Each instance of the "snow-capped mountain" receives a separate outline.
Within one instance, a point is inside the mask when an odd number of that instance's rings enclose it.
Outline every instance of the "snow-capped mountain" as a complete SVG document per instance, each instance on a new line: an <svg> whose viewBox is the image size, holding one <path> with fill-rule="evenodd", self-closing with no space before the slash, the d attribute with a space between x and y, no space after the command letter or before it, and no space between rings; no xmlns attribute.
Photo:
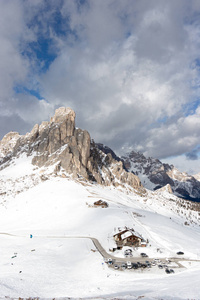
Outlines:
<svg viewBox="0 0 200 300"><path fill-rule="evenodd" d="M170 184L172 190L174 194L178 196L189 200L200 201L200 182L195 177L191 176L184 172L181 172L172 165L167 164L163 164L160 160L150 157L146 158L143 154L138 152L133 151L125 156L121 157L127 170L132 172L137 175L140 179L145 188L152 190L158 189L166 185L166 184Z"/></svg>
<svg viewBox="0 0 200 300"><path fill-rule="evenodd" d="M0 142L0 169L7 167L12 161L16 157L23 153L30 155L33 155L32 164L39 167L53 165L55 174L62 169L76 178L82 177L86 180L91 180L104 185L124 186L128 184L131 188L135 188L139 193L144 193L146 192L137 176L132 173L125 170L121 161L116 161L110 154L106 154L97 148L94 142L90 140L90 135L87 131L75 127L75 113L72 109L62 107L56 110L54 117L51 118L50 122L44 122L40 125L36 124L30 133L22 136L15 132L8 133Z"/></svg>
<svg viewBox="0 0 200 300"><path fill-rule="evenodd" d="M0 163L0 241L1 245L0 276L0 299L15 299L23 298L58 299L117 299L200 299L199 285L200 267L200 221L199 217L200 205L194 202L181 199L172 194L169 185L155 191L145 190L137 176L127 171L122 161L107 148L90 140L89 132L74 127L75 114L72 110L61 108L50 121L34 126L32 131L24 136L14 133L7 134L0 143L1 156ZM125 258L124 252L129 246L117 250L114 235L122 228L131 228L148 242L145 248L132 247L132 257ZM140 261L145 263L136 269L122 269L122 262L127 264ZM94 204L99 201L106 202L106 207L98 207ZM104 260L112 257L114 264L110 266ZM141 258L141 252L145 252L148 258ZM150 261L150 267L145 266L146 259ZM166 270L174 270L169 275ZM176 253L185 253L181 257Z"/></svg>
<svg viewBox="0 0 200 300"><path fill-rule="evenodd" d="M199 251L200 243L199 216L197 211L187 206L187 202L179 199L165 191L150 192L142 197L132 190L119 187L105 186L80 179L74 179L65 171L60 171L55 175L53 166L45 166L39 167L31 164L33 157L23 153L17 157L5 168L0 171L1 190L0 195L0 241L1 245L0 276L0 299L39 298L45 299L62 298L75 299L79 298L92 299L163 299L199 299L200 295L198 285L200 273L200 255ZM133 259L140 260L140 252L146 252L150 259L156 258L162 260L172 257L178 257L177 251L184 251L184 256L186 260L180 269L177 264L170 263L169 267L174 269L175 274L166 274L165 269L161 269L156 265L148 269L128 270L116 270L106 264L102 256L93 243L92 238L96 238L108 254L118 259L124 259L124 249L113 252L108 251L114 246L113 236L118 227L132 227L150 242L145 249L138 248L133 250ZM95 208L93 205L100 198L108 204L107 208Z"/></svg>

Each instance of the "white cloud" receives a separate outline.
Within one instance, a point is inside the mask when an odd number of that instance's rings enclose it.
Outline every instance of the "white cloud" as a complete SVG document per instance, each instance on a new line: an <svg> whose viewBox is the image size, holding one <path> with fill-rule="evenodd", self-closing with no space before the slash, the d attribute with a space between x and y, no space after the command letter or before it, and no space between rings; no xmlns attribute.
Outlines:
<svg viewBox="0 0 200 300"><path fill-rule="evenodd" d="M23 81L27 74L27 70L28 62L21 57L20 50L20 42L23 32L24 28L23 19L21 8L19 1L1 1L0 6L0 40L1 44L0 51L0 102L3 102L7 96L11 96L13 87L15 83Z"/></svg>
<svg viewBox="0 0 200 300"><path fill-rule="evenodd" d="M24 1L0 1L0 40L1 44L0 55L0 85L1 93L0 97L1 115L14 118L18 116L28 129L33 123L48 118L55 108L63 105L72 107L77 112L77 125L90 131L91 135L96 141L105 143L119 151L123 146L132 147L154 157L163 158L189 152L199 144L200 136L200 120L198 104L192 104L199 96L199 68L198 64L200 40L200 23L198 17L200 10L198 1L177 0L173 1L114 0L86 1L84 5L77 1ZM31 49L29 42L41 38L47 38L50 43L49 51L57 55L56 59L51 63L48 69L42 72L39 67L45 63ZM21 83L30 89L36 86L47 101L39 101L34 97L22 94L13 95L13 88L17 83ZM55 26L56 18L63 16L61 22ZM28 49L32 55L24 56L22 52ZM188 106L192 107L189 115L185 110Z"/></svg>
<svg viewBox="0 0 200 300"><path fill-rule="evenodd" d="M163 124L159 127L149 130L148 136L144 142L141 142L143 152L148 155L160 158L164 158L170 156L180 155L184 153L189 152L199 144L200 120L199 112L199 107L194 115L190 115L186 117L181 117L177 120L175 122Z"/></svg>
<svg viewBox="0 0 200 300"><path fill-rule="evenodd" d="M195 175L199 173L199 168L200 158L199 158L196 160L192 160L188 161L187 157L184 155L179 155L181 156L171 157L170 157L166 159L162 159L162 162L165 163L174 165L176 168L182 172L185 172L189 174L190 175Z"/></svg>

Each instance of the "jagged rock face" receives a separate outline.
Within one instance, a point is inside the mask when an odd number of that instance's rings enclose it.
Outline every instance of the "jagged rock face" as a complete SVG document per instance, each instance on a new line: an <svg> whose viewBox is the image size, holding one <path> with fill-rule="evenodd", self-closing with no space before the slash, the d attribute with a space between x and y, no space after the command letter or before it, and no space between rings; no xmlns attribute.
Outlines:
<svg viewBox="0 0 200 300"><path fill-rule="evenodd" d="M188 200L200 201L200 182L196 180L193 176L188 175L187 173L178 171L173 165L164 164L157 159L151 158L146 158L143 154L133 151L127 155L120 158L124 160L125 167L130 171L137 175L140 179L143 185L147 188L151 190L156 190L161 188L169 184L174 194L180 197L184 198Z"/></svg>
<svg viewBox="0 0 200 300"><path fill-rule="evenodd" d="M38 153L33 159L32 163L40 166L47 165L47 166L57 162L59 162L59 166L66 170L68 173L73 174L76 178L77 174L78 174L87 178L87 174L86 169L87 163L90 153L90 136L88 132L84 130L79 129L75 129L75 112L68 108L60 108L56 110L55 115L51 120L50 123L44 122L39 126L38 131L38 135L35 141L34 151Z"/></svg>
<svg viewBox="0 0 200 300"><path fill-rule="evenodd" d="M110 153L106 154L104 153L91 141L89 133L85 130L75 128L75 112L69 108L62 107L56 110L55 115L51 118L50 122L43 122L40 126L37 124L33 127L32 131L24 136L21 136L17 133L10 133L4 137L0 144L2 151L2 159L0 165L23 152L34 155L32 162L35 165L39 167L55 165L55 172L59 172L59 170L63 169L74 177L82 177L89 180L93 180L100 184L108 185L112 184L115 186L121 185L127 187L127 185L137 190L140 194L145 192L145 190L141 184L139 178L132 173L128 173L124 168L122 161L115 160Z"/></svg>
<svg viewBox="0 0 200 300"><path fill-rule="evenodd" d="M17 142L20 137L19 133L15 132L11 132L7 134L6 134L0 142L0 158L5 157L11 150L15 146Z"/></svg>
<svg viewBox="0 0 200 300"><path fill-rule="evenodd" d="M103 153L108 154L110 153L113 159L115 159L117 161L122 161L123 163L123 160L118 157L114 152L112 149L105 145L101 143L95 143L95 144L99 150L101 150Z"/></svg>
<svg viewBox="0 0 200 300"><path fill-rule="evenodd" d="M108 186L111 182L116 187L121 185L124 186L128 185L137 189L140 194L143 194L147 192L145 190L141 183L140 179L132 173L125 170L123 166L123 162L119 159L118 161L114 159L111 153L105 153L101 150L98 148L99 144L95 144L94 141L91 146L91 155L89 159L88 166L89 170L91 171L97 182L100 182ZM99 174L98 170L102 170Z"/></svg>

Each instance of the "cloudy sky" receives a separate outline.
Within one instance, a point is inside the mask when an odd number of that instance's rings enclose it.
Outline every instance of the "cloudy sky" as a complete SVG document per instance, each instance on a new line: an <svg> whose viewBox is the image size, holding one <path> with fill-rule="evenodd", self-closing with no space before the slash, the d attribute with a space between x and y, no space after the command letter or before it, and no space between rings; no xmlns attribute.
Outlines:
<svg viewBox="0 0 200 300"><path fill-rule="evenodd" d="M55 0L0 0L0 139L9 131L18 131L21 135L31 130L34 124L50 118L57 107L64 106L73 108L76 112L76 126L89 130L92 138L109 146L119 154L133 149L173 164L181 170L194 174L200 172L200 0L194 0Z"/></svg>

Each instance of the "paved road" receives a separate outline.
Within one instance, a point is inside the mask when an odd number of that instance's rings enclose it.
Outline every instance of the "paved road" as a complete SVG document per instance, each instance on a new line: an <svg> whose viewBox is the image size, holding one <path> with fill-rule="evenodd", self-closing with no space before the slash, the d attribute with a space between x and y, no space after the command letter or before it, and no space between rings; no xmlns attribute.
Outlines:
<svg viewBox="0 0 200 300"><path fill-rule="evenodd" d="M105 260L109 259L110 258L117 264L127 263L129 261L132 263L138 263L136 262L144 263L148 260L151 264L155 259L155 258L144 257L138 256L140 257L134 257L122 258L114 256L109 253L107 253L100 243L96 238L87 236L44 236L34 235L33 238L38 238L67 239L90 239L93 243L95 247ZM184 266L179 262L184 261L191 261L200 262L200 260L188 259L187 259L183 257L172 257L170 258L158 258L161 263L163 264L167 264L167 260L165 259L169 259L172 262L176 263L178 268L184 268ZM26 237L27 239L27 234L26 236L7 233L0 233L0 235L6 235L16 237Z"/></svg>
<svg viewBox="0 0 200 300"><path fill-rule="evenodd" d="M144 263L148 260L150 263L154 262L154 260L155 258L144 257L138 256L140 257L133 257L125 258L116 257L107 253L96 238L90 238L93 242L96 248L103 257L105 259L111 258L116 264L120 264L124 262L130 261L132 263L138 263L136 262ZM187 259L181 258L170 258L170 261L176 263L180 268L184 268L184 266L178 261L188 261ZM159 261L163 264L167 264L166 258L159 258Z"/></svg>
<svg viewBox="0 0 200 300"><path fill-rule="evenodd" d="M94 245L99 252L103 257L105 259L111 258L116 264L120 264L120 265L124 262L130 261L131 263L135 263L139 262L141 263L145 263L145 261L150 261L148 262L153 263L155 259L155 258L144 257L138 256L140 257L136 257L122 258L111 255L108 253L106 251L102 246L99 241L95 238L89 237L84 237L90 239L93 241ZM172 263L176 263L178 265L172 268L186 268L179 262L184 261L193 261L200 262L200 260L188 259L187 259L183 257L172 257L170 258L158 258L160 262L160 263L157 264L166 264L167 266L167 260L165 259L169 259Z"/></svg>

